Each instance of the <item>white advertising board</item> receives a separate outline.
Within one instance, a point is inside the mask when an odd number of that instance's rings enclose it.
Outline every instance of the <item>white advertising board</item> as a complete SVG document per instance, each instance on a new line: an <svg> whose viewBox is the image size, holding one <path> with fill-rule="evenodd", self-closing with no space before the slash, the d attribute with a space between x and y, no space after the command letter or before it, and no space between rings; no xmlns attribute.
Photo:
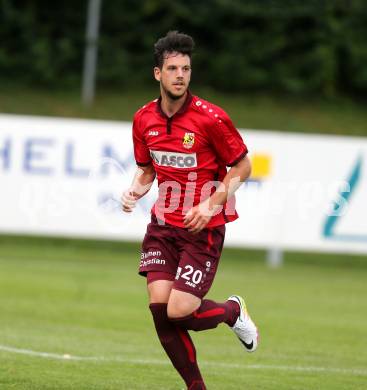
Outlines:
<svg viewBox="0 0 367 390"><path fill-rule="evenodd" d="M120 122L0 115L0 233L5 233L130 240L142 239L157 192L156 186L142 199L133 214L121 213L119 201L121 192L128 187L135 171L131 135L131 123ZM236 194L240 219L227 225L226 244L247 247L275 247L283 249L315 250L344 252L367 253L367 153L367 139L354 137L289 134L276 132L243 130L242 134L249 148L253 166L253 176Z"/></svg>

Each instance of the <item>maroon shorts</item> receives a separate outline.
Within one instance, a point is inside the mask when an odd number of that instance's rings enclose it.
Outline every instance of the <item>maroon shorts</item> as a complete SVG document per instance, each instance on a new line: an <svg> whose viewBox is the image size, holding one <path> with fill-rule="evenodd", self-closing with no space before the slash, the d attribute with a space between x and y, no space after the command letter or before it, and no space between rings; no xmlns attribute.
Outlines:
<svg viewBox="0 0 367 390"><path fill-rule="evenodd" d="M171 276L170 280L174 281L173 288L182 291L190 293L200 298L204 297L207 293L213 282L217 269L224 242L225 232L225 225L204 229L199 234L192 234L186 229L167 224L162 225L158 224L156 217L152 214L152 219L148 226L142 245L141 259L139 269L139 275L146 276L148 272L162 272Z"/></svg>

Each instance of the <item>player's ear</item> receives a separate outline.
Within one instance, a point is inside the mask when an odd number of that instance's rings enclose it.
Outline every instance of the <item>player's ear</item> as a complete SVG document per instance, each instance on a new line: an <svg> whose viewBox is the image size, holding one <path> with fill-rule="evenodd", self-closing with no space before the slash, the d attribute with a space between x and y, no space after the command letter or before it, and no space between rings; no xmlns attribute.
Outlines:
<svg viewBox="0 0 367 390"><path fill-rule="evenodd" d="M158 67L154 67L154 75L155 79L159 82L161 81L161 69Z"/></svg>

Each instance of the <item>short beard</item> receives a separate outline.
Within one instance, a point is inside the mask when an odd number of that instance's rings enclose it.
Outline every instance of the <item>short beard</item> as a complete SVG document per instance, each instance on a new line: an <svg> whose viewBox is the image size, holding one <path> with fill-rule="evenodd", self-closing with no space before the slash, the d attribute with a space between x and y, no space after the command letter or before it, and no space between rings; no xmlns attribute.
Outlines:
<svg viewBox="0 0 367 390"><path fill-rule="evenodd" d="M167 89L166 89L162 83L161 82L161 86L163 90L169 99L173 100L174 101L178 100L184 96L187 90L187 89L180 95L176 95L172 93Z"/></svg>

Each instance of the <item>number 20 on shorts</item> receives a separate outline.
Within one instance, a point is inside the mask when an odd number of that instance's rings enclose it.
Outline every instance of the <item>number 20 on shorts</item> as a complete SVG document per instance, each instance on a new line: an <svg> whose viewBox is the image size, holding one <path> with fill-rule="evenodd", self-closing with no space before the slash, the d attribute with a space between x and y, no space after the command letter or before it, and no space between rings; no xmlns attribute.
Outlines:
<svg viewBox="0 0 367 390"><path fill-rule="evenodd" d="M178 267L175 279L178 280L180 276L184 279L192 282L196 285L200 283L202 279L203 275L202 271L200 270L195 270L194 272L194 268L190 265L186 265L184 268L185 271L182 274L182 267Z"/></svg>

